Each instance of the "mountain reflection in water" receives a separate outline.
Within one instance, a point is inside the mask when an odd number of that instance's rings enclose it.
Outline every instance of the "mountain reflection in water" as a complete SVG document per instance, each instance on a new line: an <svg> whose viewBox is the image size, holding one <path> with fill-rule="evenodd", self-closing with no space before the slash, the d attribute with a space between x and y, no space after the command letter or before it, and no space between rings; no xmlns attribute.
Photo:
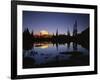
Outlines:
<svg viewBox="0 0 100 80"><path fill-rule="evenodd" d="M76 43L72 42L71 43L59 44L56 43L56 44L51 43L47 42L43 42L45 43L35 43L31 46L33 46L32 49L27 50L23 50L23 68L33 68L48 67L54 67L69 66L84 66L89 65L89 50Z"/></svg>
<svg viewBox="0 0 100 80"><path fill-rule="evenodd" d="M49 47L49 44L47 43L37 43L33 44L36 48L37 47L44 49Z"/></svg>

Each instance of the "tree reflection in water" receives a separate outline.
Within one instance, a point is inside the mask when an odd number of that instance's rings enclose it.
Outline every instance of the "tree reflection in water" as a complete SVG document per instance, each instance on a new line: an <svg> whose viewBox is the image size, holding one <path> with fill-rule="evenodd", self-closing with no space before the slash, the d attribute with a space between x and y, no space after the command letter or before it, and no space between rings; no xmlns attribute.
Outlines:
<svg viewBox="0 0 100 80"><path fill-rule="evenodd" d="M69 43L61 44L57 43L53 44L50 42L45 42L43 43L33 43L33 44L32 48L28 50L24 50L23 53L23 68L32 68L47 67L54 67L58 66L56 67L65 66L80 66L89 65L89 50L85 48L84 48L80 45L76 43L73 42ZM33 59L33 64L32 62Z"/></svg>

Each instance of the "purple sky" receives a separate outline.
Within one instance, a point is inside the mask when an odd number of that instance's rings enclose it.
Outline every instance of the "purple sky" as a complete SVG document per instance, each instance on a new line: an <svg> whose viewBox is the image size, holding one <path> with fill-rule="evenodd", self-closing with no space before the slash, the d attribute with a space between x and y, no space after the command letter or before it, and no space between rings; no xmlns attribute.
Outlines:
<svg viewBox="0 0 100 80"><path fill-rule="evenodd" d="M77 20L77 24L78 32L79 33L84 30L88 27L89 27L89 14L84 14L68 13L60 13L56 12L58 13L54 12L44 12L28 11L23 11L23 32L27 27L30 31L30 33L33 29L34 31L34 33L40 32L41 30L45 30L52 34L53 33L55 34L58 27L58 30L59 34L65 34L63 33L67 34L67 33L68 28L72 36L73 28L73 26L75 22L75 20Z"/></svg>

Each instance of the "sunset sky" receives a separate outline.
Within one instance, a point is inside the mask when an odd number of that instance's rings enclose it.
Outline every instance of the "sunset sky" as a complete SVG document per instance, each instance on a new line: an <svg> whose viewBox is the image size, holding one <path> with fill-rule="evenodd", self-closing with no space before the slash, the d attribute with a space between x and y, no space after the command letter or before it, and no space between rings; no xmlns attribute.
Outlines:
<svg viewBox="0 0 100 80"><path fill-rule="evenodd" d="M73 26L75 22L76 19L77 21L77 26L78 24L77 28L78 26L78 32L80 32L84 30L88 27L89 27L89 14L82 14L68 13L64 13L48 12L44 12L28 11L23 11L23 32L27 27L30 31L30 33L33 29L34 31L34 33L38 33L43 30L47 31L51 34L54 33L55 35L57 28L59 33L60 34L67 33L68 28L72 36L73 29Z"/></svg>

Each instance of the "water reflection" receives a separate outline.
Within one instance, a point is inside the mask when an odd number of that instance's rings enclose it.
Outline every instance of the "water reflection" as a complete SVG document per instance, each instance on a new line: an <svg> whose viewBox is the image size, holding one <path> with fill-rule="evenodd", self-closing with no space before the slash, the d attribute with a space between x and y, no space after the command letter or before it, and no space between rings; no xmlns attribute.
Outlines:
<svg viewBox="0 0 100 80"><path fill-rule="evenodd" d="M62 44L57 43L53 44L50 42L46 42L42 43L33 43L33 45L32 49L28 50L23 50L23 68L31 68L46 67L53 67L58 66L56 67L63 66L78 66L89 65L89 50L85 48L84 48L80 45L74 42Z"/></svg>
<svg viewBox="0 0 100 80"><path fill-rule="evenodd" d="M73 50L76 51L77 51L77 43L75 42L73 42Z"/></svg>
<svg viewBox="0 0 100 80"><path fill-rule="evenodd" d="M49 44L47 43L35 43L33 44L36 48L37 47L44 49L49 47Z"/></svg>
<svg viewBox="0 0 100 80"><path fill-rule="evenodd" d="M70 47L70 43L67 43L68 50Z"/></svg>

